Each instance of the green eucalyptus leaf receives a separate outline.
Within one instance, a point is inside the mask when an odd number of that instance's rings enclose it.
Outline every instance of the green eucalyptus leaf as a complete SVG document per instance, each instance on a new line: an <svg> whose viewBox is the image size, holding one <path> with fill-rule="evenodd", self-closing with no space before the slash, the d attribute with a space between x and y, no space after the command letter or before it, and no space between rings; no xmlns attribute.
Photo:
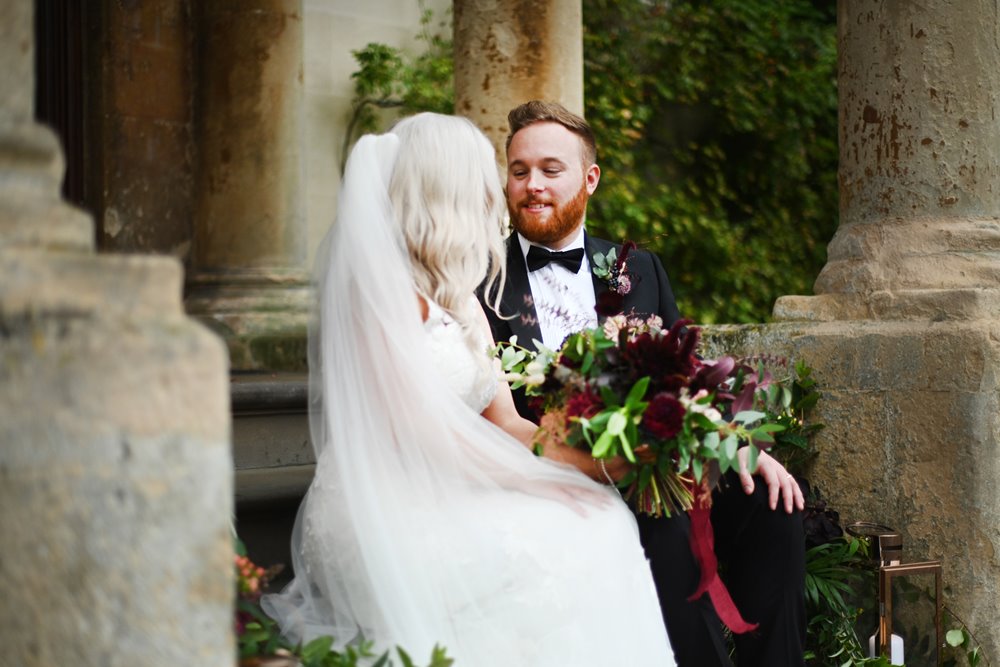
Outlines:
<svg viewBox="0 0 1000 667"><path fill-rule="evenodd" d="M946 642L953 647L961 647L966 641L965 635L962 629L951 629L946 634Z"/></svg>
<svg viewBox="0 0 1000 667"><path fill-rule="evenodd" d="M415 664L411 658L407 653L402 647L397 646L396 649L402 663L404 667L415 667Z"/></svg>
<svg viewBox="0 0 1000 667"><path fill-rule="evenodd" d="M607 424L606 432L613 436L617 437L623 434L628 423L628 419L623 411L619 410L612 413L611 414Z"/></svg>
<svg viewBox="0 0 1000 667"><path fill-rule="evenodd" d="M737 413L731 421L744 424L760 420L766 417L766 414L762 412L751 410L747 410Z"/></svg>
<svg viewBox="0 0 1000 667"><path fill-rule="evenodd" d="M301 656L304 662L308 664L317 662L330 653L333 643L333 638L327 635L318 637L307 644L302 648Z"/></svg>
<svg viewBox="0 0 1000 667"><path fill-rule="evenodd" d="M607 407L608 408L615 408L619 406L619 400L617 395L608 386L600 386L599 390L602 400Z"/></svg>
<svg viewBox="0 0 1000 667"><path fill-rule="evenodd" d="M651 380L649 376L644 376L633 385L626 398L625 405L631 409L634 409L645 395Z"/></svg>
<svg viewBox="0 0 1000 667"><path fill-rule="evenodd" d="M435 645L432 651L431 663L430 663L429 667L450 667L454 664L454 660L446 656L446 648Z"/></svg>
<svg viewBox="0 0 1000 667"><path fill-rule="evenodd" d="M739 442L735 434L730 434L721 442L721 447L723 456L723 460L735 460L737 457L737 453Z"/></svg>
<svg viewBox="0 0 1000 667"><path fill-rule="evenodd" d="M605 409L590 419L590 423L595 430L605 429L612 415L617 413L615 409Z"/></svg>
<svg viewBox="0 0 1000 667"><path fill-rule="evenodd" d="M629 462L635 464L636 462L636 458L630 442L625 433L619 434L619 439L624 455Z"/></svg>
<svg viewBox="0 0 1000 667"><path fill-rule="evenodd" d="M713 421L703 414L689 411L685 416L685 421L690 420L691 425L707 431L716 431L718 427Z"/></svg>
<svg viewBox="0 0 1000 667"><path fill-rule="evenodd" d="M592 456L595 458L605 458L610 450L611 446L615 439L615 437L611 432L607 430L601 433L593 447L592 452Z"/></svg>

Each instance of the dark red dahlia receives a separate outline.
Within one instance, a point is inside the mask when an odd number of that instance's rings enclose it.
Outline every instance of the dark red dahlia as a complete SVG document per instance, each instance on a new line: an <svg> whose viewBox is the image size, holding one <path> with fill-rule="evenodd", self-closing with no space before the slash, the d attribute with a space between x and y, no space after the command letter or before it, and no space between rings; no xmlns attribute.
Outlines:
<svg viewBox="0 0 1000 667"><path fill-rule="evenodd" d="M678 399L666 392L662 392L655 395L650 402L643 416L641 426L655 437L665 440L672 438L679 433L683 425L683 420L685 409Z"/></svg>
<svg viewBox="0 0 1000 667"><path fill-rule="evenodd" d="M622 313L624 300L623 295L613 290L608 290L600 293L597 297L595 308L596 313L600 317L610 317Z"/></svg>
<svg viewBox="0 0 1000 667"><path fill-rule="evenodd" d="M626 343L622 353L623 360L633 369L633 374L640 377L646 375L651 377L651 391L676 391L687 385L700 365L694 353L697 343L699 330L695 328L687 329L688 320L680 320L674 324L666 335L656 335L645 333Z"/></svg>
<svg viewBox="0 0 1000 667"><path fill-rule="evenodd" d="M617 258L615 267L620 274L625 268L628 255L633 250L637 248L637 244L632 241L625 241L623 244Z"/></svg>
<svg viewBox="0 0 1000 667"><path fill-rule="evenodd" d="M590 418L599 413L604 406L603 402L600 397L588 389L587 391L576 393L569 397L566 403L566 423L568 428L571 424L570 420L575 417Z"/></svg>

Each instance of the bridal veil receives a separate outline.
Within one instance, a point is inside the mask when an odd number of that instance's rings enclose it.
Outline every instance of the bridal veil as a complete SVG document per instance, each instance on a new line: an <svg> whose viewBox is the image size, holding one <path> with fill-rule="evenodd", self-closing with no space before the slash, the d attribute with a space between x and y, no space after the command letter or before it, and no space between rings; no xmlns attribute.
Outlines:
<svg viewBox="0 0 1000 667"><path fill-rule="evenodd" d="M541 459L468 407L445 383L432 360L410 270L411 257L395 219L388 190L400 152L418 150L415 137L424 132L439 133L436 168L451 169L497 194L501 191L490 144L468 120L423 113L401 123L393 133L363 137L352 151L339 195L336 220L317 258L318 317L310 334L310 427L317 460L315 478L299 510L291 544L295 579L281 594L265 596L263 606L294 642L332 634L340 645L364 637L381 650L398 644L422 662L436 643L445 647L458 666L673 665L648 568L641 551L633 518L614 492L569 469ZM464 220L467 225L501 224L499 220Z"/></svg>

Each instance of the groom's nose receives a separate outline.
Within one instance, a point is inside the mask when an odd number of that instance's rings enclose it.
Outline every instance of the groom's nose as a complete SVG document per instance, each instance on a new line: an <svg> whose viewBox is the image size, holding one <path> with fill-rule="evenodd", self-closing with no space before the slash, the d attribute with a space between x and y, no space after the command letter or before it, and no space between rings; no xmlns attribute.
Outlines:
<svg viewBox="0 0 1000 667"><path fill-rule="evenodd" d="M537 170L531 169L529 173L526 187L528 191L533 193L542 191L544 188L541 175Z"/></svg>

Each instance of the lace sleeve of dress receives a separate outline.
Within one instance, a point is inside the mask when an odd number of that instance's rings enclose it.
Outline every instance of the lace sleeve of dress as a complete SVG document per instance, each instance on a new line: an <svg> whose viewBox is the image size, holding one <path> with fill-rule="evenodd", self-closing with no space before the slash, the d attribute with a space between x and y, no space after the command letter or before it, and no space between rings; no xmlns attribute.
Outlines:
<svg viewBox="0 0 1000 667"><path fill-rule="evenodd" d="M424 323L424 328L429 337L428 341L434 367L440 372L446 384L470 407L478 413L485 409L493 399L496 391L497 376L486 355L487 341L480 336L480 342L475 350L470 348L469 340L461 326L437 304L429 302L428 318Z"/></svg>

